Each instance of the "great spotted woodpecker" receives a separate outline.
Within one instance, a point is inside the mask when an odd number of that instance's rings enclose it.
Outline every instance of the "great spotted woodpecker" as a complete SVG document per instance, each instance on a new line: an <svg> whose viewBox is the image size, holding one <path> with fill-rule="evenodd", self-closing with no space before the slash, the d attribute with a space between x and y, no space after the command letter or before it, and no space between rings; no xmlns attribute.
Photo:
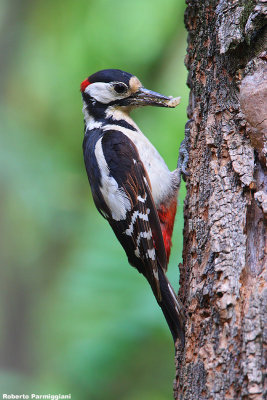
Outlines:
<svg viewBox="0 0 267 400"><path fill-rule="evenodd" d="M129 112L136 107L148 105L164 107L175 107L179 102L180 98L167 97L155 92L145 89L137 77L129 73L115 69L106 69L98 72L90 76L81 83L85 129L83 148L85 165L95 204L99 212L109 223L127 255L129 263L137 269L147 279L167 321L174 340L178 338L184 343L183 327L184 323L183 308L165 274L166 273L171 247L171 240L177 204L177 196L181 178L181 172L185 173L185 164L180 156L177 169L171 172L155 148L143 134L133 120L129 117Z"/></svg>

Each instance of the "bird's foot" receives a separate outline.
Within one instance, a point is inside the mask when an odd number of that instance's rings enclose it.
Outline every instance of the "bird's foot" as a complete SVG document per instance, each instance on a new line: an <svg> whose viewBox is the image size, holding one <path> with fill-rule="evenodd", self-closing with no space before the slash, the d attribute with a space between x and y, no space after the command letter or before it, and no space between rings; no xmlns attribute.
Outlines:
<svg viewBox="0 0 267 400"><path fill-rule="evenodd" d="M190 175L190 173L186 171L187 169L188 162L189 156L189 145L190 127L190 123L194 120L190 119L192 120L188 120L185 126L185 138L180 145L179 154L177 166L180 176L182 175L184 181L186 181L186 177Z"/></svg>
<svg viewBox="0 0 267 400"><path fill-rule="evenodd" d="M180 146L179 152L179 156L177 166L180 176L182 175L184 181L186 181L186 177L190 174L185 170L187 170L187 166L189 157L189 154L186 147L186 142L187 141L183 140Z"/></svg>

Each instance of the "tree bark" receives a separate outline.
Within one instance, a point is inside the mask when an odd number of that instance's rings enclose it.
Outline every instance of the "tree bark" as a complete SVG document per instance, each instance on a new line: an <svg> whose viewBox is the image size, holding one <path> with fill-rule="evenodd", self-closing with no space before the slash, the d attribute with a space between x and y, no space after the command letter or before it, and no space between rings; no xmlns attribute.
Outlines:
<svg viewBox="0 0 267 400"><path fill-rule="evenodd" d="M267 1L237 0L206 0L198 1L188 0L185 21L188 32L188 46L186 60L190 93L188 112L190 132L186 138L189 149L187 192L184 208L185 221L184 234L183 265L180 265L180 289L179 294L185 305L187 312L185 348L176 347L176 378L174 384L174 397L179 400L230 399L266 399L266 388L264 384L267 338L266 324L267 296L266 278L267 274L266 239L267 195L266 161L267 155L267 80L266 23Z"/></svg>

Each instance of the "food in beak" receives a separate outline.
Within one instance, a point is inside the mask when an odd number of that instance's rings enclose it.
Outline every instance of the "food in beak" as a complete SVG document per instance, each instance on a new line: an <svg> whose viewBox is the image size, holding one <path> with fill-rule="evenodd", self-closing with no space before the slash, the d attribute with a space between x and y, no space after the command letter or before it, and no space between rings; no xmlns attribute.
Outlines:
<svg viewBox="0 0 267 400"><path fill-rule="evenodd" d="M171 96L170 100L168 100L167 104L166 102L167 107L174 108L180 103L181 97L172 98Z"/></svg>

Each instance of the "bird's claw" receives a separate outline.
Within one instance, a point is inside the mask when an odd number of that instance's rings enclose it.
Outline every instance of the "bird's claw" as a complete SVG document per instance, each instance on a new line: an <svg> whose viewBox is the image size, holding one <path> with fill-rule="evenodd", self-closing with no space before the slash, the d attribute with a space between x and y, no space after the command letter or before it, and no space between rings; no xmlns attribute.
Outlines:
<svg viewBox="0 0 267 400"><path fill-rule="evenodd" d="M186 142L187 141L183 140L180 146L179 153L179 155L177 167L179 171L179 172L182 176L184 181L186 181L186 177L190 175L190 173L186 171L189 157L189 154L187 149Z"/></svg>
<svg viewBox="0 0 267 400"><path fill-rule="evenodd" d="M193 121L193 119L191 119L186 122L185 127L185 138L182 142L180 146L179 153L177 168L179 172L179 176L183 175L182 176L184 181L186 181L187 176L191 176L189 172L187 172L187 166L189 157L189 153L190 133L190 125Z"/></svg>

